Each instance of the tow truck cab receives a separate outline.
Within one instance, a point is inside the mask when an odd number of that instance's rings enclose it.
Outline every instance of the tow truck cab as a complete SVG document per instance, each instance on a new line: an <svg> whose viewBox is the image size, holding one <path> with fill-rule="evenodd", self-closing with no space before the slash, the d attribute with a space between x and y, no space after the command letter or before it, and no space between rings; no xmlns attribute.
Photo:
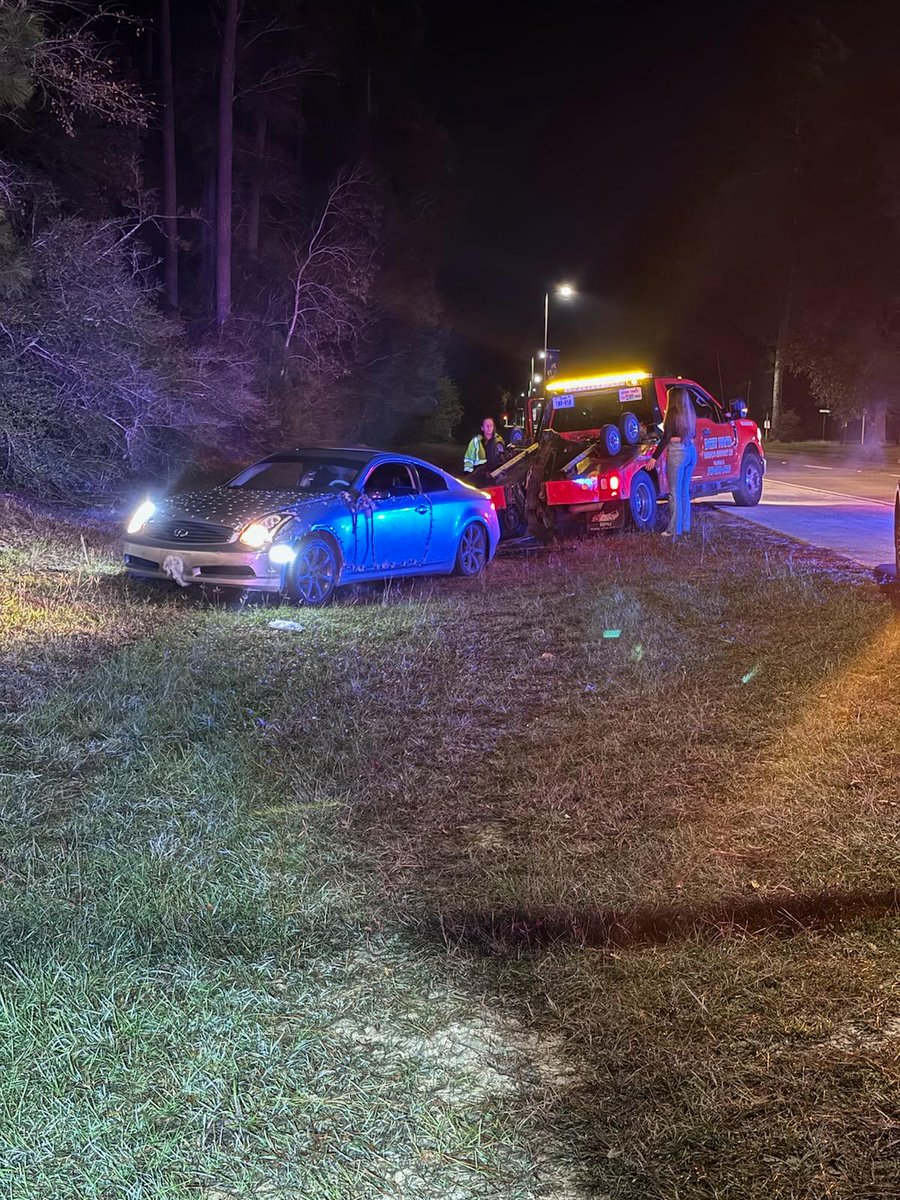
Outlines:
<svg viewBox="0 0 900 1200"><path fill-rule="evenodd" d="M655 377L644 371L633 370L614 374L552 380L548 385L537 436L529 450L527 494L529 527L534 534L568 525L597 530L619 527L629 522L641 530L656 526L658 502L669 495L664 456L657 464L652 457L665 414L668 388L677 385L687 389L696 414L698 459L690 490L694 497L732 491L736 504L753 505L760 500L765 464L761 438L757 424L746 417L746 405L736 400L727 412L711 394L692 380L674 377Z"/></svg>

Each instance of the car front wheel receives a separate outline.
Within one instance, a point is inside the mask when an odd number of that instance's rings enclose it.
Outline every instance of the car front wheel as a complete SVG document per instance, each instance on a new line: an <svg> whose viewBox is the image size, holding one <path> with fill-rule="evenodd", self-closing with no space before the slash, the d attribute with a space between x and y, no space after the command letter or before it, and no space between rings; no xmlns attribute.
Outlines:
<svg viewBox="0 0 900 1200"><path fill-rule="evenodd" d="M761 500L763 485L763 468L759 455L751 450L747 450L742 459L738 486L734 488L732 493L734 501L737 506L749 507L757 505Z"/></svg>
<svg viewBox="0 0 900 1200"><path fill-rule="evenodd" d="M474 577L481 573L487 563L488 548L486 532L480 524L473 523L467 526L461 536L457 552L455 564L455 573L467 577Z"/></svg>
<svg viewBox="0 0 900 1200"><path fill-rule="evenodd" d="M315 536L304 539L300 544L286 580L286 592L291 599L305 606L321 606L327 604L333 597L339 581L339 566L337 554L331 542L326 537Z"/></svg>

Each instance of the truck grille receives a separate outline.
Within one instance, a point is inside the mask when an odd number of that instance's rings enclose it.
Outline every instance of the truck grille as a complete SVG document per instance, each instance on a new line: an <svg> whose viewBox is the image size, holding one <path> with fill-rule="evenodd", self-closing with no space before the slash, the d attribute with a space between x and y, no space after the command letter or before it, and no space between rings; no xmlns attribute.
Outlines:
<svg viewBox="0 0 900 1200"><path fill-rule="evenodd" d="M181 545L218 544L230 542L235 533L231 527L193 520L174 518L162 518L149 521L142 531L143 535L156 539Z"/></svg>

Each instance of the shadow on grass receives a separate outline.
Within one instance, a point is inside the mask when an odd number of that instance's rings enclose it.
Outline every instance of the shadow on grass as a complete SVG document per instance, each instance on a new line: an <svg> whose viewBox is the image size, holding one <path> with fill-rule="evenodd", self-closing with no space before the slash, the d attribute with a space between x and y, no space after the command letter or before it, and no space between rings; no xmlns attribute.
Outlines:
<svg viewBox="0 0 900 1200"><path fill-rule="evenodd" d="M441 913L433 925L444 945L490 955L517 954L543 950L550 946L573 946L591 949L622 949L662 944L688 938L767 934L787 936L813 929L835 929L846 923L900 912L900 888L886 888L878 890L847 890L774 897L737 898L702 907L662 906L646 908L532 912L521 909Z"/></svg>

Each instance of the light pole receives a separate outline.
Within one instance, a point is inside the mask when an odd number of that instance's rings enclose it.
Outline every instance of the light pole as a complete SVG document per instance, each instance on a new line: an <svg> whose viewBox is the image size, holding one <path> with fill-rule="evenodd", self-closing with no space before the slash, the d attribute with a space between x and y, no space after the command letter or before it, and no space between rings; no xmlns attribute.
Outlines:
<svg viewBox="0 0 900 1200"><path fill-rule="evenodd" d="M545 374L548 345L549 313L549 302L551 294L551 288L545 292L544 301L543 357L545 364ZM574 286L566 282L555 286L552 290L552 294L562 299L571 299L576 293Z"/></svg>

